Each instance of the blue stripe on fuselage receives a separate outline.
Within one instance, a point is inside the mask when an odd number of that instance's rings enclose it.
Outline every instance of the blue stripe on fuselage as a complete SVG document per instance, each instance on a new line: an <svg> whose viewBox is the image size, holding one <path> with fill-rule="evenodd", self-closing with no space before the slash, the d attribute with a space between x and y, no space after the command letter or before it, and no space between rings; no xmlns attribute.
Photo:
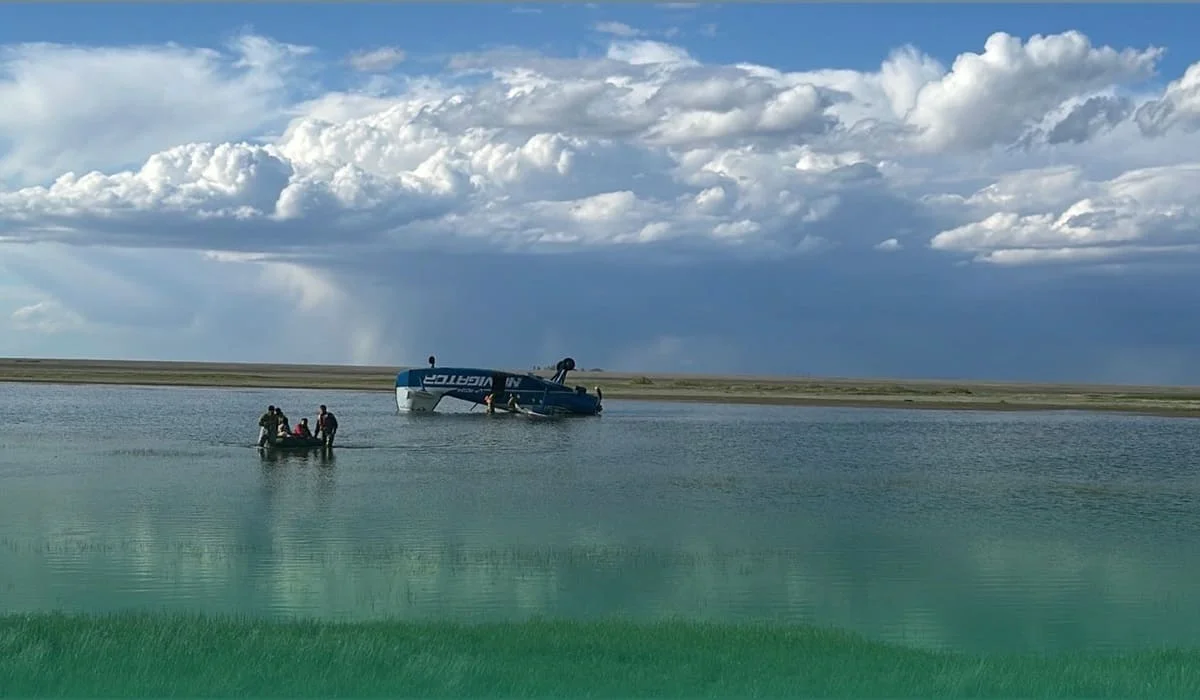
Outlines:
<svg viewBox="0 0 1200 700"><path fill-rule="evenodd" d="M396 387L445 391L445 395L480 404L492 390L493 370L474 368L424 368L401 371L396 377ZM522 402L531 401L544 406L558 406L571 412L594 413L599 402L597 397L579 392L572 388L534 375L516 375L506 374L506 393L514 395Z"/></svg>

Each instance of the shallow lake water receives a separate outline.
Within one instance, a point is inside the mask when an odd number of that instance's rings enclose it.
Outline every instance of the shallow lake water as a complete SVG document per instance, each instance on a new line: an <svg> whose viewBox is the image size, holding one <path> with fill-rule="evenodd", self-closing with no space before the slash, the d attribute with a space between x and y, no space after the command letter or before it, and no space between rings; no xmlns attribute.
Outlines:
<svg viewBox="0 0 1200 700"><path fill-rule="evenodd" d="M398 415L391 393L0 384L0 612L154 610L358 620L378 618L516 620L537 616L771 620L841 627L878 639L931 648L1032 652L1200 646L1200 473L1200 421L1084 413L1006 413L739 406L607 401L604 417L543 422L474 412L429 416ZM253 447L259 415L269 403L282 404L293 423L326 402L342 424L334 452L266 457Z"/></svg>

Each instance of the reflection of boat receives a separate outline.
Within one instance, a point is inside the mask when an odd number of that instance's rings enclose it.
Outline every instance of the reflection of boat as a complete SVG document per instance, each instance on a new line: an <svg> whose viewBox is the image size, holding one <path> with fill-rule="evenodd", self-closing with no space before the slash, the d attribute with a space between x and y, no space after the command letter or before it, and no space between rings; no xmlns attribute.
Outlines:
<svg viewBox="0 0 1200 700"><path fill-rule="evenodd" d="M493 410L511 412L537 418L567 415L598 415L602 410L602 394L597 386L593 395L583 386L568 387L565 383L566 375L575 368L574 359L566 358L557 364L555 374L550 380L530 373L518 374L489 369L473 368L435 368L432 356L429 368L404 370L398 374L396 380L396 399L399 410L406 412L433 412L445 396L489 407Z"/></svg>
<svg viewBox="0 0 1200 700"><path fill-rule="evenodd" d="M323 466L333 466L336 462L336 450L319 448L287 449L274 449L264 448L258 450L259 459L266 465L289 464L304 464L313 463Z"/></svg>

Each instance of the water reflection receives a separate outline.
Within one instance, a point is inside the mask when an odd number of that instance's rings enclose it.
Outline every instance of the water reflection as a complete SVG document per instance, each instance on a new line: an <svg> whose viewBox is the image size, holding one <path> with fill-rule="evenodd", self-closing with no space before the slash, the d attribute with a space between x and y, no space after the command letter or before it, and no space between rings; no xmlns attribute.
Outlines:
<svg viewBox="0 0 1200 700"><path fill-rule="evenodd" d="M326 448L322 447L310 450L274 450L263 448L256 448L262 462L272 465L301 464L316 464L322 466L333 466L336 462L336 448Z"/></svg>
<svg viewBox="0 0 1200 700"><path fill-rule="evenodd" d="M803 549L720 550L697 541L671 549L609 542L550 546L499 544L478 533L456 533L449 542L413 541L353 543L343 537L301 538L295 523L275 523L262 543L235 544L239 535L211 524L203 531L169 535L134 521L122 539L75 538L3 543L3 587L10 610L35 610L62 606L92 610L130 607L185 610L214 609L251 614L312 615L338 619L404 618L517 619L540 615L580 618L619 615L650 619L674 615L713 620L770 619L840 626L885 639L939 648L1048 650L1194 643L1197 610L1189 601L1198 567L1194 559L1172 572L1162 558L1147 554L1121 556L1068 543L1004 539L956 541L898 538L855 553L812 532L813 544Z"/></svg>

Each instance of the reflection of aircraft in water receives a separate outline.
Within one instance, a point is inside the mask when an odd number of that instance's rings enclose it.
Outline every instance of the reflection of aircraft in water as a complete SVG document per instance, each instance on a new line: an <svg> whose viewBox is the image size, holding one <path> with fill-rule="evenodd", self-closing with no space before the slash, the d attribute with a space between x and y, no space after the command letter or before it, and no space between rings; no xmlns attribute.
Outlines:
<svg viewBox="0 0 1200 700"><path fill-rule="evenodd" d="M582 386L568 387L565 382L568 373L575 369L575 361L568 357L557 363L554 377L547 379L528 373L518 374L483 368L436 368L434 358L430 356L430 368L400 371L396 379L396 398L399 411L424 413L433 412L445 396L488 407L489 412L498 410L538 417L570 415L598 415L602 410L602 393L598 387L592 395Z"/></svg>

